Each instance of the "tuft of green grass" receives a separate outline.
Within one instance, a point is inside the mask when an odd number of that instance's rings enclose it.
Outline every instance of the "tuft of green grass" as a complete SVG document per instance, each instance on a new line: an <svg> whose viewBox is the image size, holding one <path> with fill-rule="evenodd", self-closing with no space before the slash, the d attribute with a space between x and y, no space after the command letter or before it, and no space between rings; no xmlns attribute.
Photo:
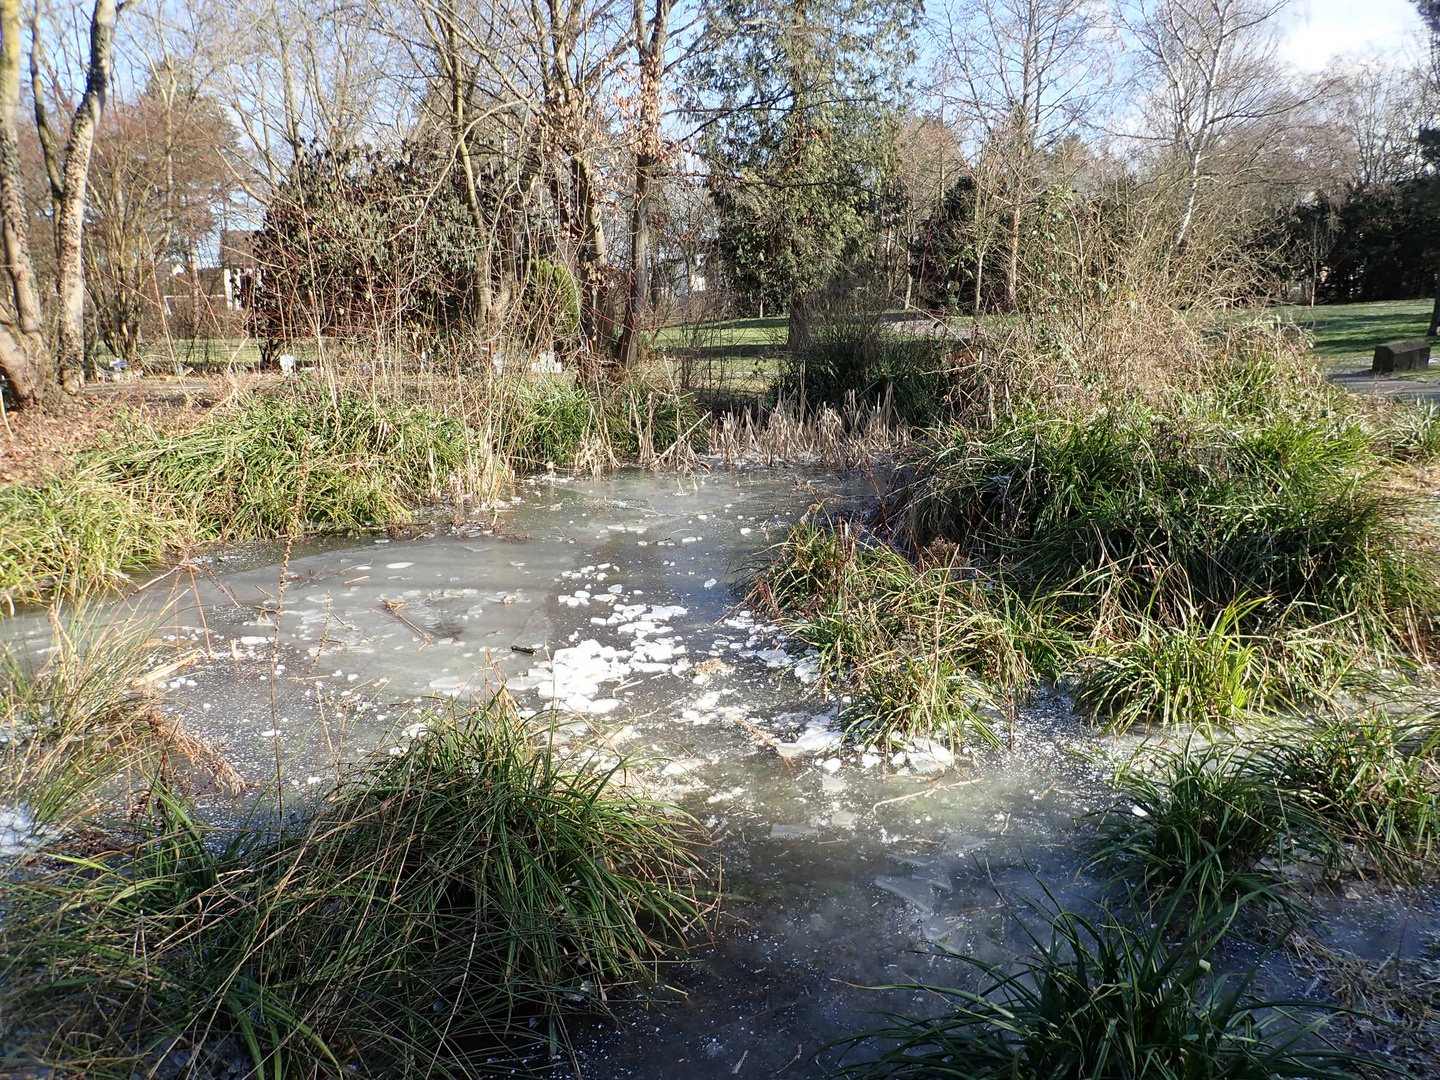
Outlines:
<svg viewBox="0 0 1440 1080"><path fill-rule="evenodd" d="M542 470L548 467L600 471L627 460L649 467L669 458L687 459L704 419L691 398L672 387L652 384L636 375L616 385L588 385L570 378L542 379L518 384L514 408L506 417L502 448L518 470Z"/></svg>
<svg viewBox="0 0 1440 1080"><path fill-rule="evenodd" d="M1091 863L1126 884L1150 909L1184 907L1192 921L1203 922L1246 898L1260 898L1269 906L1297 916L1301 908L1284 892L1283 861L1329 854L1331 845L1322 822L1285 788L1257 768L1256 748L1236 742L1199 744L1193 741L1176 750L1151 750L1116 773L1114 803L1098 815L1096 832L1090 843Z"/></svg>
<svg viewBox="0 0 1440 1080"><path fill-rule="evenodd" d="M1091 847L1093 862L1152 900L1182 896L1201 919L1244 895L1257 894L1293 913L1299 909L1285 891L1284 867L1306 865L1330 875L1349 869L1409 881L1434 864L1440 808L1440 741L1432 722L1399 721L1373 709L1368 713L1270 729L1217 742L1192 741L1176 750L1147 749L1116 774L1114 803L1099 815Z"/></svg>
<svg viewBox="0 0 1440 1080"><path fill-rule="evenodd" d="M83 458L84 475L126 487L139 501L194 520L203 538L229 541L286 536L303 529L348 529L408 520L412 500L438 493L471 462L471 454L489 455L488 448L476 445L464 423L417 409L379 406L369 399L302 391L291 394L253 399L236 410L219 413L201 426L179 434L152 432L131 442L91 452Z"/></svg>
<svg viewBox="0 0 1440 1080"><path fill-rule="evenodd" d="M938 340L903 336L892 331L881 321L859 317L825 322L813 328L809 342L798 354L788 355L787 364L772 394L777 399L803 400L810 407L828 406L839 411L849 403L888 408L903 422L920 427L939 421L946 413L946 395L953 380L942 343Z"/></svg>
<svg viewBox="0 0 1440 1080"><path fill-rule="evenodd" d="M1381 451L1389 456L1401 461L1427 463L1440 459L1440 403L1426 402L1392 402L1387 404L1377 435Z"/></svg>
<svg viewBox="0 0 1440 1080"><path fill-rule="evenodd" d="M853 687L857 699L844 718L851 735L863 742L897 746L914 736L937 738L950 745L999 742L986 715L1025 696L1039 678L1056 674L1077 648L1064 621L1045 605L1026 604L1007 589L949 562L921 570L854 522L840 521L827 528L808 518L794 526L756 577L749 601L784 617L788 633L815 649L827 678Z"/></svg>
<svg viewBox="0 0 1440 1080"><path fill-rule="evenodd" d="M1358 852L1385 876L1410 880L1436 857L1440 828L1440 732L1432 720L1416 721L1392 718L1377 708L1358 715L1329 720L1286 736L1261 737L1253 771L1262 782L1289 793L1293 802L1325 827L1335 843Z"/></svg>
<svg viewBox="0 0 1440 1080"><path fill-rule="evenodd" d="M1334 1009L1315 1002L1266 1000L1254 992L1256 969L1234 973L1216 972L1210 957L1229 927L1230 916L1215 916L1174 942L1162 924L1139 931L1112 919L1089 919L1070 911L1054 915L1046 939L1030 930L1034 955L1013 966L992 965L971 957L956 958L981 976L980 988L927 987L938 999L935 1016L888 1015L886 1026L841 1040L842 1057L833 1075L844 1080L922 1080L1044 1077L1048 1080L1309 1080L1350 1078L1362 1066L1396 1074L1404 1070L1330 1047L1321 1032ZM854 1060L861 1050L873 1048L871 1057Z"/></svg>
<svg viewBox="0 0 1440 1080"><path fill-rule="evenodd" d="M16 605L38 603L49 597L79 597L129 584L130 576L157 565L192 541L193 527L183 516L176 516L135 495L122 486L100 479L53 475L35 485L0 485L0 604L13 612Z"/></svg>
<svg viewBox="0 0 1440 1080"><path fill-rule="evenodd" d="M563 765L550 749L546 730L522 719L504 694L469 711L434 716L406 754L364 764L337 784L299 828L261 822L230 831L203 826L186 803L162 786L155 792L153 822L134 842L93 856L56 853L38 872L3 885L7 932L0 961L0 1029L8 1045L71 1073L124 1076L154 1067L171 1047L186 1047L194 1076L239 1054L257 1076L410 1073L461 1078L511 1067L528 1054L553 1052L564 1044L564 1019L576 1011L604 1011L607 1001L653 979L658 962L702 916L703 867L696 853L697 827L677 809L653 802L617 780L616 771Z"/></svg>
<svg viewBox="0 0 1440 1080"><path fill-rule="evenodd" d="M1384 483L1374 430L1358 408L1298 362L1283 333L1235 331L1205 346L1189 373L1149 396L1101 395L1071 407L1045 390L966 410L927 435L889 494L865 521L800 523L756 576L751 601L788 620L791 632L816 648L830 679L874 686L888 678L893 691L861 697L882 706L888 730L921 736L930 721L954 726L939 703L943 687L977 677L1002 707L1017 703L1043 681L1077 686L1080 707L1113 729L1142 724L1232 725L1253 717L1337 708L1343 692L1369 692L1428 655L1440 601L1440 564L1419 529L1415 504Z"/></svg>
<svg viewBox="0 0 1440 1080"><path fill-rule="evenodd" d="M1124 730L1140 725L1206 725L1231 726L1251 716L1252 708L1275 696L1265 680L1259 645L1238 631L1246 615L1265 601L1255 600L1229 603L1206 624L1196 612L1185 615L1178 626L1170 627L1143 620L1137 631L1116 648L1087 662L1075 699L1077 709L1090 714L1111 730Z"/></svg>
<svg viewBox="0 0 1440 1080"><path fill-rule="evenodd" d="M920 658L903 652L866 665L855 702L843 715L847 735L864 745L903 749L909 739L918 736L937 740L950 747L984 744L998 748L1002 742L981 710L995 708L994 697L982 682L938 654Z"/></svg>

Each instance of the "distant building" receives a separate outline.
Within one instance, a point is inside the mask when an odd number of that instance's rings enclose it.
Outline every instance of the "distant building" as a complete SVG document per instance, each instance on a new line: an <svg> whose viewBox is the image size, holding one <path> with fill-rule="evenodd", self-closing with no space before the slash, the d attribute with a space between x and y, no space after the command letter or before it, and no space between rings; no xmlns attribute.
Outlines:
<svg viewBox="0 0 1440 1080"><path fill-rule="evenodd" d="M222 230L220 239L219 260L226 306L230 310L250 310L254 307L255 293L262 275L255 252L259 230Z"/></svg>

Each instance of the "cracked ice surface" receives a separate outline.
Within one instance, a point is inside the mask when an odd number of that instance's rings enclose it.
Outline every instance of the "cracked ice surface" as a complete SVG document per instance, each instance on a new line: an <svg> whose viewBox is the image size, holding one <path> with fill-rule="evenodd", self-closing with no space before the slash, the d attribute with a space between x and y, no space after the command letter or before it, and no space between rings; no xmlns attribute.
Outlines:
<svg viewBox="0 0 1440 1080"><path fill-rule="evenodd" d="M400 754L424 729L406 709L424 699L465 700L504 687L526 712L561 711L556 746L580 745L591 731L643 763L639 782L682 805L705 825L724 858L726 881L761 898L745 906L746 929L725 935L710 961L715 977L686 986L693 1005L680 1012L621 1018L635 1030L581 1051L591 1078L729 1077L748 1048L742 1075L772 1075L786 1066L799 1042L811 1048L870 1020L876 999L846 986L935 978L921 944L977 949L997 962L1009 956L991 929L998 897L1035 893L1033 869L1058 866L1047 845L1084 810L1062 719L1015 728L1012 757L981 762L917 738L909 747L860 747L844 741L844 692L820 681L819 659L743 604L747 569L819 495L872 492L868 481L777 473L683 477L627 472L601 480L546 478L520 485L521 502L500 509L496 521L376 545L367 537L293 547L281 612L279 549L228 553L174 598L187 645L208 643L218 659L167 679L167 689L199 735L225 742L246 774L264 780L280 754L287 786L317 791L339 755ZM1077 868L1066 863L1049 876L1070 882ZM0 819L0 853L13 834ZM136 602L160 604L157 588Z"/></svg>

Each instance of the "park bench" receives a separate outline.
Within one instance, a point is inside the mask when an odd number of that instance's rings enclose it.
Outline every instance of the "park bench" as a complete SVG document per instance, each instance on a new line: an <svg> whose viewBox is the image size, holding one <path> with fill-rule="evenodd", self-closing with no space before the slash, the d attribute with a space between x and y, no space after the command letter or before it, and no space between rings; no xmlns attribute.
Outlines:
<svg viewBox="0 0 1440 1080"><path fill-rule="evenodd" d="M1399 371L1425 370L1429 368L1431 344L1423 338L1382 344L1376 347L1372 364L1372 374L1389 374Z"/></svg>

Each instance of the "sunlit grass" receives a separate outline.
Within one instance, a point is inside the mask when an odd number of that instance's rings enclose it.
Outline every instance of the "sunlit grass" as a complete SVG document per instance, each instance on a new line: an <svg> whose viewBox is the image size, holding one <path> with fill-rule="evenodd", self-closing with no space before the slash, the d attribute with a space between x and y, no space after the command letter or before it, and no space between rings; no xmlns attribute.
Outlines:
<svg viewBox="0 0 1440 1080"><path fill-rule="evenodd" d="M167 508L158 507L116 483L93 477L53 476L33 485L19 483L0 487L0 604L13 610L14 605L39 602L51 596L71 597L127 585L133 576L160 564L169 556L193 542L194 524Z"/></svg>
<svg viewBox="0 0 1440 1080"><path fill-rule="evenodd" d="M150 824L127 844L93 854L54 853L33 873L7 881L0 896L7 928L0 972L0 1033L12 1051L84 1076L125 1076L154 1067L170 1046L187 1047L191 1076L239 1056L257 1076L331 1074L361 1067L366 1074L471 1076L563 1047L567 1014L604 1011L607 1002L654 979L657 964L702 915L705 878L691 819L623 785L614 770L564 764L549 750L546 730L521 720L503 695L469 711L432 716L405 756L382 758L346 774L299 827L260 822L234 830L208 826L169 787L156 787Z"/></svg>

